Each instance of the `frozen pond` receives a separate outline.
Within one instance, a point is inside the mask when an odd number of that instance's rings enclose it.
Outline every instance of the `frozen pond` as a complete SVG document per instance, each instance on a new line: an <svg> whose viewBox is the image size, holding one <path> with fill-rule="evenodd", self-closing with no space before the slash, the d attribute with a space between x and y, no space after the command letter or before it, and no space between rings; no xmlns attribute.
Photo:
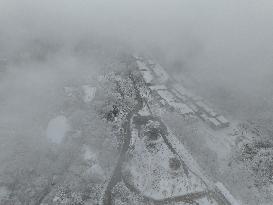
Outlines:
<svg viewBox="0 0 273 205"><path fill-rule="evenodd" d="M47 139L53 143L58 144L60 144L63 140L67 131L69 130L69 125L66 117L61 115L54 118L49 121L48 126L46 132Z"/></svg>

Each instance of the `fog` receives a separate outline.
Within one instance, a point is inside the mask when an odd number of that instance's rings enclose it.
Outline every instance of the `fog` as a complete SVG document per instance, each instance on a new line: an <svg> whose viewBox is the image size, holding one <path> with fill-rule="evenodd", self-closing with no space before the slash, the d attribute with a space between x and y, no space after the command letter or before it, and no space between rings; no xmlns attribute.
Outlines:
<svg viewBox="0 0 273 205"><path fill-rule="evenodd" d="M0 0L0 13L1 30L0 34L1 52L5 55L10 55L27 45L29 40L38 39L46 39L69 49L82 39L90 39L95 42L102 39L110 39L131 47L136 50L153 52L157 51L164 60L170 62L179 62L188 69L197 71L201 78L221 82L225 81L228 85L239 85L247 88L250 81L254 84L261 83L272 70L273 31L272 22L272 2L265 0L260 1L250 0L229 1L225 0L218 1L214 0L208 2L197 0L193 1L187 0L180 1L176 0L167 1L149 0L132 1L120 0L116 1L98 0L85 0L75 1L71 0L45 1L23 0Z"/></svg>
<svg viewBox="0 0 273 205"><path fill-rule="evenodd" d="M0 177L6 178L1 172L9 166L51 167L46 164L40 165L43 154L36 154L44 151L46 156L51 152L51 148L46 139L46 130L49 121L59 115L66 122L64 110L63 87L69 85L88 82L95 86L98 81L97 76L122 65L117 63L117 59L124 54L138 53L156 59L177 81L189 78L191 83L184 85L203 97L229 119L241 120L266 119L273 120L273 3L269 0L110 0L0 0L0 60L7 59L8 63L8 70L0 73ZM99 126L94 122L95 134L99 135L106 130L103 125ZM80 111L72 114L80 117L86 113ZM85 118L74 124L84 122ZM61 157L56 163L63 162ZM64 128L68 125L61 123Z"/></svg>
<svg viewBox="0 0 273 205"><path fill-rule="evenodd" d="M18 105L19 99L26 99L27 103L19 102L21 110L28 110L28 102L41 107L41 102L36 101L41 90L53 90L59 82L67 80L68 76L81 76L82 68L90 67L95 70L99 69L97 65L90 66L76 57L73 51L78 44L84 45L86 42L96 44L113 54L120 49L127 53L134 52L145 53L155 58L177 76L189 73L197 83L195 89L207 97L219 107L234 114L248 114L260 107L264 107L264 103L271 104L272 100L273 55L273 21L272 2L268 0L213 0L209 1L193 0L175 0L165 1L161 0L137 1L119 0L115 1L99 0L49 0L45 1L29 0L0 0L0 50L1 58L5 58L18 63L18 59L25 58L36 53L43 61L37 63L30 57L28 63L23 65L14 63L7 77L1 83L1 90L6 105L14 105L8 113L12 115ZM40 50L32 46L35 40L49 47L46 52L39 54ZM102 62L103 56L97 55L92 60ZM43 98L52 101L49 94L43 94ZM50 81L52 86L48 87Z"/></svg>
<svg viewBox="0 0 273 205"><path fill-rule="evenodd" d="M183 75L187 71L197 82L195 89L213 102L219 107L239 117L248 114L256 114L257 109L264 109L257 112L266 112L264 105L265 98L267 105L272 103L273 51L273 21L272 2L268 0L214 0L208 1L194 0L172 0L168 1L158 0L140 0L136 1L120 0L115 1L105 0L49 0L45 1L29 0L0 0L0 50L1 58L6 58L12 62L11 68L4 80L1 80L1 93L3 101L9 108L3 108L6 113L1 116L13 116L20 123L27 116L36 114L35 108L43 114L54 101L51 94L61 84L71 78L75 80L83 74L83 70L87 67L91 70L99 70L105 56L98 53L91 57L89 53L85 54L80 54L92 60L85 61L74 53L75 46L88 44L97 45L100 49L109 50L109 56L121 49L129 53L138 52L153 56L176 76ZM45 52L39 50L39 43L48 48ZM26 57L28 61L23 65L17 62L25 61ZM33 42L39 42L36 49ZM38 62L31 55L42 60Z"/></svg>

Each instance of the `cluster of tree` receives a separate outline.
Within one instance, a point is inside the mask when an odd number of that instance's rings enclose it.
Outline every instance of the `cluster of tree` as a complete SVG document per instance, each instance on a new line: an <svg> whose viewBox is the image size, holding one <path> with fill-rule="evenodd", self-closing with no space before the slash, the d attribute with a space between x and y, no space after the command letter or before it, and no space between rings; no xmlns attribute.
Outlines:
<svg viewBox="0 0 273 205"><path fill-rule="evenodd" d="M59 105L52 111L48 111L55 114L58 112L67 117L70 125L70 130L66 135L65 139L60 145L54 145L47 141L44 135L44 129L48 121L44 120L38 123L39 128L37 132L33 132L28 128L26 134L22 129L14 133L11 144L5 153L7 157L0 156L1 163L0 172L0 189L9 190L0 203L6 205L41 204L45 202L53 203L54 196L57 204L68 200L70 204L80 204L84 201L89 200L98 199L102 191L98 191L104 182L102 181L96 181L96 176L85 174L86 170L92 169L91 165L82 160L82 151L83 145L89 146L98 159L97 167L101 167L103 171L107 173L111 171L115 164L118 153L118 143L122 134L121 124L130 110L137 104L135 87L126 65L124 62L120 72L108 72L113 69L109 68L107 75L91 82L97 86L97 90L96 95L93 100L89 105L84 104L78 96L66 97L61 95L63 104ZM81 176L75 186L70 184L64 183L64 181L71 181L78 176ZM86 192L92 197L86 198ZM83 82L78 82L76 86L78 86ZM113 65L115 67L120 64L117 63ZM38 48L41 43L37 42ZM71 166L74 170L72 175ZM88 187L85 182L89 183ZM72 85L75 86L75 81Z"/></svg>
<svg viewBox="0 0 273 205"><path fill-rule="evenodd" d="M114 121L117 117L124 118L129 111L135 106L137 102L136 95L136 91L134 87L133 82L128 73L122 74L113 73L109 73L100 84L98 88L98 95L96 96L95 103L101 115L102 116L109 121Z"/></svg>
<svg viewBox="0 0 273 205"><path fill-rule="evenodd" d="M41 203L51 196L47 201L53 202L53 198L59 194L54 194L57 186L63 187L62 182L67 176L71 167L82 157L82 146L86 145L94 148L94 152L98 152L98 157L103 170L107 170L115 161L115 156L117 156L117 151L115 145L115 141L112 130L112 125L102 120L98 114L94 106L83 106L79 103L71 103L68 109L61 109L67 117L70 123L71 127L70 131L66 134L66 138L60 145L53 145L44 138L43 133L36 133L30 132L23 136L23 133L14 133L14 140L10 140L14 143L10 146L10 153L5 159L5 161L1 161L0 180L0 188L3 187L9 191L4 198L0 198L0 204L12 205L35 204ZM85 195L86 189L79 190L78 187L85 187L85 181L91 182L94 176L83 175L76 190L72 189L64 196L62 201L66 200L70 200L69 204L78 205L82 204L81 199L83 201L87 200ZM82 169L86 170L90 168L88 164L83 166L79 165ZM68 178L76 178L75 174ZM93 187L100 186L96 182ZM92 190L88 188L90 195ZM92 191L96 193L101 193L94 190ZM56 205L60 199L56 200Z"/></svg>
<svg viewBox="0 0 273 205"><path fill-rule="evenodd" d="M273 182L273 134L272 136L273 131L270 125L263 120L260 120L255 122L251 122L245 126L241 126L240 133L242 136L251 133L256 136L241 145L239 151L239 159L247 163L247 166L252 170L255 175L257 185L264 185Z"/></svg>

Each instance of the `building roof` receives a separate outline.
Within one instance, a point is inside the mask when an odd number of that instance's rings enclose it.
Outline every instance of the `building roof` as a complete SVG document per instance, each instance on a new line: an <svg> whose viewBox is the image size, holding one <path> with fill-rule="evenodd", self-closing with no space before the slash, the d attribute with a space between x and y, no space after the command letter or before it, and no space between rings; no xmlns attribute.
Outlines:
<svg viewBox="0 0 273 205"><path fill-rule="evenodd" d="M223 116L221 115L217 117L217 120L222 123L224 124L228 124L230 122Z"/></svg>
<svg viewBox="0 0 273 205"><path fill-rule="evenodd" d="M183 103L178 103L174 102L169 104L179 111L179 113L183 115L186 114L192 114L194 113L192 109L187 106L187 105Z"/></svg>
<svg viewBox="0 0 273 205"><path fill-rule="evenodd" d="M208 118L209 122L213 124L212 125L216 127L220 127L221 125L221 123L214 118Z"/></svg>
<svg viewBox="0 0 273 205"><path fill-rule="evenodd" d="M162 67L158 64L154 64L151 68L154 72L157 77L158 77L161 82L164 82L168 80L169 79L169 75L168 74L163 67Z"/></svg>
<svg viewBox="0 0 273 205"><path fill-rule="evenodd" d="M171 102L175 102L175 100L176 100L174 95L170 92L167 90L159 90L157 91L159 95L169 103Z"/></svg>

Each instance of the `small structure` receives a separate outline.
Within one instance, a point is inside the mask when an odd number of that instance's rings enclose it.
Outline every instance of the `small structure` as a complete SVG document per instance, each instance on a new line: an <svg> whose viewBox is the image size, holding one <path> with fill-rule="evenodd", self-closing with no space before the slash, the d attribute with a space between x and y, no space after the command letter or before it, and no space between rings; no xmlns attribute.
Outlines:
<svg viewBox="0 0 273 205"><path fill-rule="evenodd" d="M177 90L173 89L171 89L171 93L172 92L180 99L184 102L187 102L188 100L188 98L184 95L180 94Z"/></svg>
<svg viewBox="0 0 273 205"><path fill-rule="evenodd" d="M169 105L170 106L180 113L180 114L185 115L190 114L194 114L194 113L187 105L183 103L178 101L172 93L167 90L159 90L157 91L161 98L165 100Z"/></svg>
<svg viewBox="0 0 273 205"><path fill-rule="evenodd" d="M174 84L174 86L173 86L175 90L179 92L181 95L186 96L187 96L188 92L186 89L186 87L185 89L182 85L178 84Z"/></svg>
<svg viewBox="0 0 273 205"><path fill-rule="evenodd" d="M174 102L174 103L169 104L175 108L175 110L177 110L180 114L185 115L194 114L193 110L186 105L187 104L182 103L178 103Z"/></svg>
<svg viewBox="0 0 273 205"><path fill-rule="evenodd" d="M212 117L208 118L208 123L210 126L212 128L216 130L222 128L221 123L214 118L210 118Z"/></svg>
<svg viewBox="0 0 273 205"><path fill-rule="evenodd" d="M173 88L178 91L181 95L186 96L188 98L194 99L193 98L195 97L196 99L196 95L191 92L181 85L177 83L173 85Z"/></svg>
<svg viewBox="0 0 273 205"><path fill-rule="evenodd" d="M135 60L142 61L144 60L143 57L139 56L138 54L135 54L132 56Z"/></svg>
<svg viewBox="0 0 273 205"><path fill-rule="evenodd" d="M196 95L192 95L191 97L193 101L203 101L203 98L200 96Z"/></svg>
<svg viewBox="0 0 273 205"><path fill-rule="evenodd" d="M223 128L231 126L230 125L230 123L224 116L220 115L221 116L217 116L216 119L221 123L221 127Z"/></svg>
<svg viewBox="0 0 273 205"><path fill-rule="evenodd" d="M173 102L176 102L175 96L170 92L167 90L158 90L157 92L161 98L168 102L169 104Z"/></svg>
<svg viewBox="0 0 273 205"><path fill-rule="evenodd" d="M196 104L196 106L200 109L206 113L210 116L212 117L216 117L218 114L205 103L202 101L198 101L194 103Z"/></svg>
<svg viewBox="0 0 273 205"><path fill-rule="evenodd" d="M217 120L214 118L209 116L205 113L201 113L203 114L200 114L200 118L205 122L212 128L215 130L220 129L221 127L221 123Z"/></svg>
<svg viewBox="0 0 273 205"><path fill-rule="evenodd" d="M192 103L188 104L188 106L196 113L200 112L199 111L198 107Z"/></svg>

